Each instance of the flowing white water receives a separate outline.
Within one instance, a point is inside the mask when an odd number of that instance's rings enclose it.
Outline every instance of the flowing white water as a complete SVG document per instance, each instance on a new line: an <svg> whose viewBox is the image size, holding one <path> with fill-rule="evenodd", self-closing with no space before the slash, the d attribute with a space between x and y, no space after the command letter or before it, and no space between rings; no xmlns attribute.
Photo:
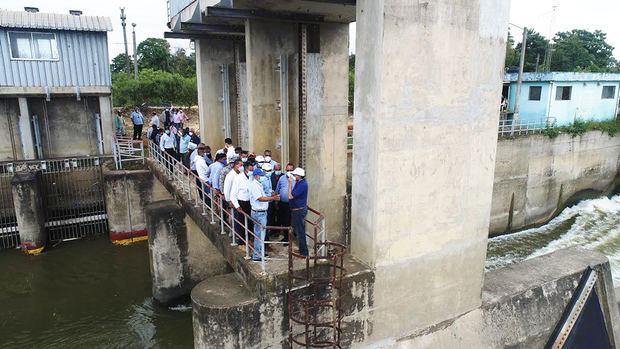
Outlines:
<svg viewBox="0 0 620 349"><path fill-rule="evenodd" d="M582 201L575 205L565 209L555 218L543 226L489 239L486 269L491 270L560 249L575 246L597 251L603 253L609 258L614 285L620 285L620 194L610 198L606 197Z"/></svg>

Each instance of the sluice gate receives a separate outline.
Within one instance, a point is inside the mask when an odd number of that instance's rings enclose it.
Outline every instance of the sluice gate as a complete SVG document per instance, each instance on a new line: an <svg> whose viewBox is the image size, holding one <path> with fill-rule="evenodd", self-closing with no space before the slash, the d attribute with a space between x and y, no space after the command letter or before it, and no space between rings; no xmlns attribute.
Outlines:
<svg viewBox="0 0 620 349"><path fill-rule="evenodd" d="M44 215L46 236L49 242L57 242L82 238L107 233L108 226L103 187L102 164L104 159L97 157L75 158L5 163L0 164L0 249L19 247L21 243L20 239L15 207L16 203L13 199L13 186L11 182L16 173L37 173L36 180L40 190L40 198Z"/></svg>

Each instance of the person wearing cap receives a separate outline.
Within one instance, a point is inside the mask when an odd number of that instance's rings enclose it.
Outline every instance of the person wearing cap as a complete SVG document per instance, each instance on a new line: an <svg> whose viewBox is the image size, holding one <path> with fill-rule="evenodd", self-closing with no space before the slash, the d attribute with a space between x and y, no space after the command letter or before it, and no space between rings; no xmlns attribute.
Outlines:
<svg viewBox="0 0 620 349"><path fill-rule="evenodd" d="M292 177L292 173L294 169L294 164L290 163L286 165L286 175L281 175L276 186L275 190L280 196L280 200L278 203L278 222L279 226L286 227L291 226L291 213L288 196L289 190L289 182L288 178L291 177L293 181L292 185L293 189L297 181ZM285 242L289 241L288 240L288 234L284 233L284 238L280 241Z"/></svg>
<svg viewBox="0 0 620 349"><path fill-rule="evenodd" d="M235 230L240 237L245 238L245 233L241 224L244 224L245 219L243 213L244 213L251 217L251 210L249 188L250 178L254 169L253 164L249 162L245 162L240 170L240 173L235 178L230 193L230 200L235 209ZM246 228L252 231L253 227L253 223L248 219L248 225Z"/></svg>
<svg viewBox="0 0 620 349"><path fill-rule="evenodd" d="M264 149L264 155L263 153L265 163L270 163L272 166L273 168L278 163L272 159L272 154L271 150L266 149L265 151Z"/></svg>
<svg viewBox="0 0 620 349"><path fill-rule="evenodd" d="M262 166L265 162L265 160L263 156L261 155L257 155L255 159L258 168L262 168Z"/></svg>
<svg viewBox="0 0 620 349"><path fill-rule="evenodd" d="M279 200L279 196L275 193L271 196L269 196L264 192L262 183L268 181L263 170L256 168L253 172L254 181L250 182L249 186L251 209L251 218L260 224L254 225L254 250L252 254L253 261L260 261L263 257L267 257L263 250L263 243L265 240L266 231L263 227L267 225L267 213L269 202Z"/></svg>
<svg viewBox="0 0 620 349"><path fill-rule="evenodd" d="M304 256L308 256L308 251L306 239L305 224L305 218L307 214L307 205L308 185L305 179L305 173L304 169L297 167L292 173L296 180L296 184L293 189L293 178L289 177L288 179L289 185L288 194L291 211L291 216L293 227L299 243L299 253Z"/></svg>
<svg viewBox="0 0 620 349"><path fill-rule="evenodd" d="M219 178L222 170L225 165L226 155L222 154L217 154L215 160L209 167L210 174L209 175L209 179L208 183L212 186L216 193L220 190L219 183Z"/></svg>

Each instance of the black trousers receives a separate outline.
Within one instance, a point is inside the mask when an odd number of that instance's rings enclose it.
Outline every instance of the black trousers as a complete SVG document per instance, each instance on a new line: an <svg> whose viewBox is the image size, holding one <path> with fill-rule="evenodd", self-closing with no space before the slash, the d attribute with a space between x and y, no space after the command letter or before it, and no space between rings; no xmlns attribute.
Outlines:
<svg viewBox="0 0 620 349"><path fill-rule="evenodd" d="M171 159L176 159L176 151L173 149L175 148L165 148L165 152L171 156L167 159L168 168L171 172L173 168L173 160Z"/></svg>
<svg viewBox="0 0 620 349"><path fill-rule="evenodd" d="M278 225L283 227L287 227L291 226L291 212L290 207L288 202L284 202L280 201L279 203L278 201ZM284 233L285 236L283 241L288 241L288 233Z"/></svg>
<svg viewBox="0 0 620 349"><path fill-rule="evenodd" d="M276 203L274 202L269 202L269 204L267 212L267 225L270 226L277 226L277 216ZM268 230L267 233L267 240L273 238L281 232L277 230Z"/></svg>
<svg viewBox="0 0 620 349"><path fill-rule="evenodd" d="M133 138L133 140L140 140L141 138L142 133L143 125L134 125Z"/></svg>
<svg viewBox="0 0 620 349"><path fill-rule="evenodd" d="M239 204L243 212L247 214L250 218L251 216L251 205L249 201L244 201L238 200ZM249 231L253 232L253 229L254 225L248 217L248 226L246 227ZM252 236L249 232L247 237L251 237ZM245 222L244 221L242 216L241 222ZM245 232L244 232L242 236L245 236Z"/></svg>

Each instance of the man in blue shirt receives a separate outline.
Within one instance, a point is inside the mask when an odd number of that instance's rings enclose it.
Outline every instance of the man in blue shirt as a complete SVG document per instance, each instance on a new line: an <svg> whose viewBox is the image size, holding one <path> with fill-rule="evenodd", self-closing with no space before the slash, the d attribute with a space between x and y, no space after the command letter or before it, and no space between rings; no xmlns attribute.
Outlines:
<svg viewBox="0 0 620 349"><path fill-rule="evenodd" d="M280 176L277 183L275 191L280 195L280 200L278 203L278 222L279 226L286 227L291 226L291 212L289 204L288 194L289 182L288 178L291 176L294 169L294 165L290 162L286 167L287 174ZM289 241L288 240L288 234L284 233L284 238L280 241L285 242ZM296 182L294 178L293 179L292 187L294 188Z"/></svg>
<svg viewBox="0 0 620 349"><path fill-rule="evenodd" d="M188 130L186 129L182 129L180 133L179 140L179 148L180 158L184 166L189 168L190 167L189 158L189 149L188 149L191 138L188 134Z"/></svg>
<svg viewBox="0 0 620 349"><path fill-rule="evenodd" d="M266 258L267 256L263 250L263 243L265 240L265 230L264 228L267 224L267 211L269 202L279 200L279 195L267 196L269 195L264 192L262 183L268 180L264 173L261 169L257 168L253 171L254 180L249 183L250 200L251 208L251 217L260 224L254 224L253 231L255 236L254 241L254 250L252 255L253 261L261 261L261 256Z"/></svg>
<svg viewBox="0 0 620 349"><path fill-rule="evenodd" d="M209 166L209 180L208 182L213 188L216 192L220 191L219 184L219 178L222 170L224 166L224 163L226 159L226 155L221 153L216 155L215 161Z"/></svg>
<svg viewBox="0 0 620 349"><path fill-rule="evenodd" d="M133 140L139 140L141 139L143 124L143 116L139 108L136 107L135 111L131 113L131 117L134 127L133 136Z"/></svg>
<svg viewBox="0 0 620 349"><path fill-rule="evenodd" d="M305 218L307 214L307 205L308 185L305 179L305 171L301 168L296 168L292 173L292 174L297 182L293 189L293 179L289 177L288 181L289 183L288 197L291 210L291 216L294 230L299 243L299 253L304 256L308 256L308 251L306 239L305 224Z"/></svg>

